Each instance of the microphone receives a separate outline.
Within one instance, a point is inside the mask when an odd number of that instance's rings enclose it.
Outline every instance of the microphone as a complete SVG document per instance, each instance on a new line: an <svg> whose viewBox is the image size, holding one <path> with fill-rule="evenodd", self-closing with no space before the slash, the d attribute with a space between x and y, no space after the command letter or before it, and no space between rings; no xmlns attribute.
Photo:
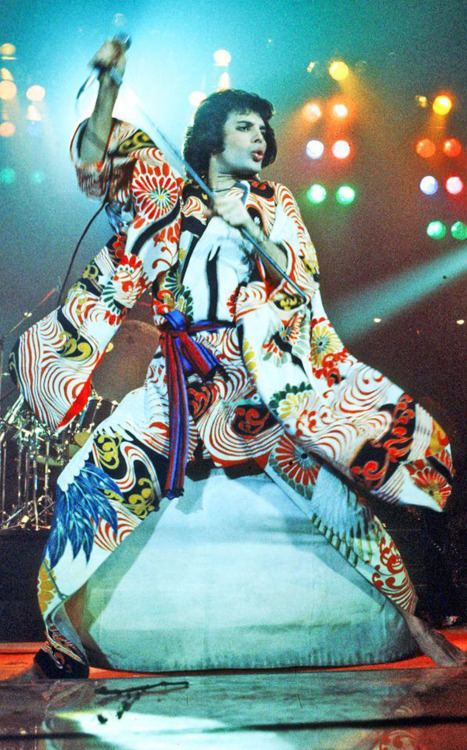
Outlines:
<svg viewBox="0 0 467 750"><path fill-rule="evenodd" d="M95 81L99 79L100 75L105 72L109 74L113 81L119 86L121 85L123 80L122 76L116 68L112 66L109 67L100 63L94 65L89 75L78 91L76 99L78 100L81 96ZM111 41L122 47L125 52L131 47L131 38L128 34L120 33L113 37Z"/></svg>

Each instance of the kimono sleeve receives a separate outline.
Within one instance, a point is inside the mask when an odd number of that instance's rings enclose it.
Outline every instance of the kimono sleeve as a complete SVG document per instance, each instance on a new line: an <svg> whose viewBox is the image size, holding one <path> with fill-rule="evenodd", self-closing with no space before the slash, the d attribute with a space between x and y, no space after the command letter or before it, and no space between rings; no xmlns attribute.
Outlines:
<svg viewBox="0 0 467 750"><path fill-rule="evenodd" d="M131 158L131 174L125 189L134 211L134 216L126 233L113 238L88 266L82 276L69 291L65 303L29 329L22 335L14 348L10 361L10 372L32 410L43 423L54 429L63 427L85 407L90 393L92 375L105 353L107 346L129 311L144 292L150 288L157 276L171 266L177 256L180 219L180 180L168 165L160 151L155 146L138 149L137 158Z"/></svg>

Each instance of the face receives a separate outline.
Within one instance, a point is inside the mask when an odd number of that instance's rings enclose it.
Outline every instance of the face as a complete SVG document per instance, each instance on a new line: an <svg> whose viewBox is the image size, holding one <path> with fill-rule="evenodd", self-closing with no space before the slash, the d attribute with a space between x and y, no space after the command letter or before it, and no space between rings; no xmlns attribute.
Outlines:
<svg viewBox="0 0 467 750"><path fill-rule="evenodd" d="M260 171L266 149L266 142L265 137L266 127L262 118L253 111L245 113L231 112L228 116L224 128L224 150L215 156L219 173L239 175L251 175Z"/></svg>

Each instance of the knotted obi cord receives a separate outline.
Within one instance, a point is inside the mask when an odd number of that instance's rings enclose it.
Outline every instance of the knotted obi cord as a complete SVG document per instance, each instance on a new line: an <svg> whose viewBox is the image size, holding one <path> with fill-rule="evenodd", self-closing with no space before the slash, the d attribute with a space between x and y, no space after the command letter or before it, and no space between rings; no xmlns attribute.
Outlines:
<svg viewBox="0 0 467 750"><path fill-rule="evenodd" d="M159 341L166 365L169 406L169 460L164 493L169 499L180 496L183 492L185 472L188 456L189 428L189 412L186 376L194 373L206 380L212 378L216 369L220 364L216 356L201 343L193 340L191 336L201 331L214 331L220 328L234 327L234 323L211 321L207 320L189 324L187 317L178 310L165 314L166 323L162 326Z"/></svg>

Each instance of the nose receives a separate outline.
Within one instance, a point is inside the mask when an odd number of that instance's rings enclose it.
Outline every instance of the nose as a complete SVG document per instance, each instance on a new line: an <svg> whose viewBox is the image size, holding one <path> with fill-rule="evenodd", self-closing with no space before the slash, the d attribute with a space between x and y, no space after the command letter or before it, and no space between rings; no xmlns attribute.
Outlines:
<svg viewBox="0 0 467 750"><path fill-rule="evenodd" d="M262 145L266 144L264 133L258 128L258 129L254 131L254 143L258 143Z"/></svg>

